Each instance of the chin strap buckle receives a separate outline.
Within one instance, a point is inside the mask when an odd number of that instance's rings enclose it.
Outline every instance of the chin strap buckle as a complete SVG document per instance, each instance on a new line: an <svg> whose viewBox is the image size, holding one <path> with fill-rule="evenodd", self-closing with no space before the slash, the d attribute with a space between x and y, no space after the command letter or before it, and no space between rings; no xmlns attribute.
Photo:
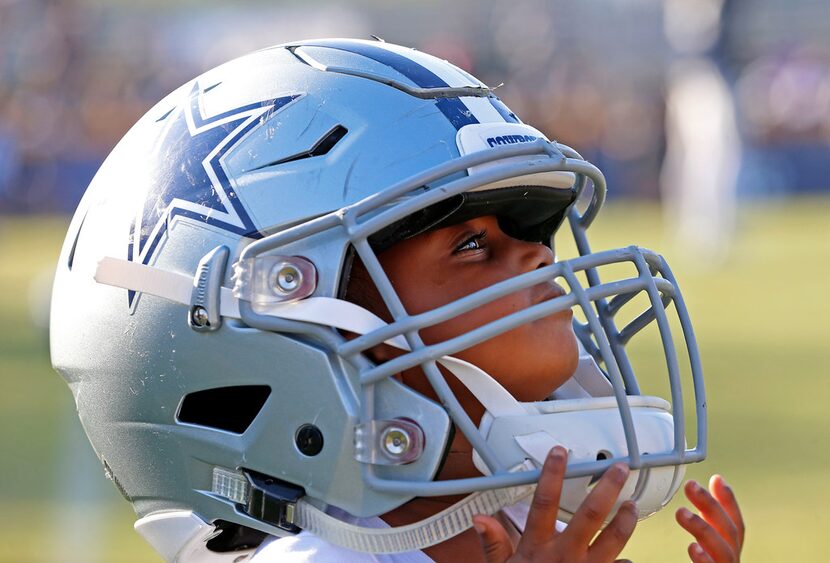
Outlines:
<svg viewBox="0 0 830 563"><path fill-rule="evenodd" d="M305 495L304 489L277 479L250 471L243 472L249 483L249 491L245 510L250 516L268 523L294 534L298 533L302 530L295 525L296 517L296 505L298 500Z"/></svg>
<svg viewBox="0 0 830 563"><path fill-rule="evenodd" d="M297 501L306 494L303 488L257 472L246 470L237 471L214 466L213 475L212 492L243 506L242 510L252 517L294 534L299 533L302 529L297 526Z"/></svg>

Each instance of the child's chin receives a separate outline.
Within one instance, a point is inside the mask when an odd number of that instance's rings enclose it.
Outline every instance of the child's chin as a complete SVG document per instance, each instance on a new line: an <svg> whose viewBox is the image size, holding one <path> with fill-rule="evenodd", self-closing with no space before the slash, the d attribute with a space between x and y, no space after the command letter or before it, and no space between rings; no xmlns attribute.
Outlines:
<svg viewBox="0 0 830 563"><path fill-rule="evenodd" d="M577 368L579 359L579 351L575 334L571 328L568 329L570 338L562 339L558 342L556 356L553 360L555 367L557 381L554 388L550 391L551 393L573 376Z"/></svg>

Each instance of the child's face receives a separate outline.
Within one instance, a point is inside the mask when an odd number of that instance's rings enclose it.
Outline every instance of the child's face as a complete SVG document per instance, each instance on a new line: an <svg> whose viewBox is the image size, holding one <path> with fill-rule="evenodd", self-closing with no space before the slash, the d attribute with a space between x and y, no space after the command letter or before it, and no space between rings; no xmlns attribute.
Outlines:
<svg viewBox="0 0 830 563"><path fill-rule="evenodd" d="M414 314L430 310L507 279L553 263L553 251L541 244L517 240L505 234L494 216L485 216L422 234L403 241L380 254L379 259L408 312ZM572 311L567 310L521 326L453 355L476 365L491 375L520 401L542 400L571 376L577 366L578 350L571 323ZM452 319L420 331L426 344L442 341L464 333L491 321L564 293L561 287L551 281L518 291ZM403 375L407 384L425 393L423 376ZM468 395L456 381L450 381L464 405L463 396Z"/></svg>

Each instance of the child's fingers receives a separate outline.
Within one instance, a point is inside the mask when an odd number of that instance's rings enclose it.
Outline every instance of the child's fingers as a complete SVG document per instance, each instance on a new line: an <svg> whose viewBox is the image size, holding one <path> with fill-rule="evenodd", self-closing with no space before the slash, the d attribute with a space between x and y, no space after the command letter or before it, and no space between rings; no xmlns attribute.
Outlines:
<svg viewBox="0 0 830 563"><path fill-rule="evenodd" d="M698 543L715 562L722 563L726 563L736 561L736 555L734 550L721 535L710 525L704 520L684 507L679 509L676 513L676 520L682 527L695 537Z"/></svg>
<svg viewBox="0 0 830 563"><path fill-rule="evenodd" d="M732 490L720 475L713 475L710 480L709 484L709 488L714 497L721 505L735 525L738 535L739 546L743 545L745 534L745 526L740 509L735 496Z"/></svg>
<svg viewBox="0 0 830 563"><path fill-rule="evenodd" d="M522 539L517 549L523 553L528 553L540 545L549 541L556 532L555 527L559 508L560 496L567 463L567 450L560 446L556 446L549 452L544 464L531 504Z"/></svg>
<svg viewBox="0 0 830 563"><path fill-rule="evenodd" d="M711 494L695 481L689 481L685 487L685 493L687 497L700 512L703 519L716 529L716 531L734 547L740 546L740 539L738 528L722 506Z"/></svg>
<svg viewBox="0 0 830 563"><path fill-rule="evenodd" d="M626 501L620 507L616 515L597 537L589 549L590 559L600 561L608 561L617 556L622 550L631 536L637 523L637 513L636 504L631 501Z"/></svg>
<svg viewBox="0 0 830 563"><path fill-rule="evenodd" d="M688 553L690 558L693 563L714 563L714 561L705 551L698 543L694 542L688 546Z"/></svg>
<svg viewBox="0 0 830 563"><path fill-rule="evenodd" d="M513 554L513 547L509 535L502 525L494 517L478 515L473 518L474 526L479 535L482 545L487 563L503 563L509 559Z"/></svg>
<svg viewBox="0 0 830 563"><path fill-rule="evenodd" d="M600 528L616 501L629 475L629 468L623 464L618 463L611 466L603 475L575 513L567 528L562 534L563 538L567 537L568 542L576 546L587 546L593 537Z"/></svg>

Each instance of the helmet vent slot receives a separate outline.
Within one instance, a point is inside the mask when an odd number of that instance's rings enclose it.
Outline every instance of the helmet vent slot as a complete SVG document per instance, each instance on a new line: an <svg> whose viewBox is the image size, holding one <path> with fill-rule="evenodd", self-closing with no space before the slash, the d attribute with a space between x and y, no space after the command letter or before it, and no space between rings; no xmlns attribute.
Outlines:
<svg viewBox="0 0 830 563"><path fill-rule="evenodd" d="M82 228L83 228L85 221L87 217L87 213L85 213L79 225L74 237L73 241L67 260L67 266L70 271L72 270L76 251Z"/></svg>
<svg viewBox="0 0 830 563"><path fill-rule="evenodd" d="M239 434L244 433L251 424L261 410L271 392L271 387L263 385L246 385L211 389L191 393L184 397L177 418L179 422L197 425Z"/></svg>
<svg viewBox="0 0 830 563"><path fill-rule="evenodd" d="M343 126L338 124L317 141L310 149L304 152L273 161L267 163L251 170L254 171L273 166L313 157L322 156L328 153L349 131Z"/></svg>

